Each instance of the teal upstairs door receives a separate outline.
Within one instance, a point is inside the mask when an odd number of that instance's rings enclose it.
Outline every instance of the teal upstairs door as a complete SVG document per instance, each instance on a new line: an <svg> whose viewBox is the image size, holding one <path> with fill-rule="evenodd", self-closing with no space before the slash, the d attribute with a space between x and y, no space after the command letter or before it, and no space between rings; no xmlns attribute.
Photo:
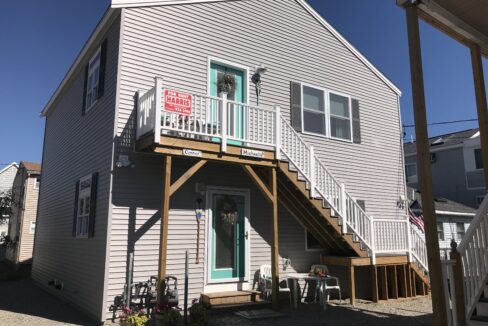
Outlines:
<svg viewBox="0 0 488 326"><path fill-rule="evenodd" d="M210 273L211 281L234 281L241 280L245 277L246 253L246 248L245 195L223 194L213 193L211 198L212 208L212 218L210 236Z"/></svg>
<svg viewBox="0 0 488 326"><path fill-rule="evenodd" d="M210 96L219 97L219 82L226 74L234 77L235 84L233 90L229 92L227 96L228 100L240 103L246 103L246 98L245 93L246 89L245 84L245 75L244 71L228 67L214 63L211 63L210 68ZM237 105L232 107L232 109L228 111L227 120L228 135L241 140L244 136L244 132L245 120L244 109L240 106ZM226 143L240 146L243 142L229 139ZM212 106L211 111L211 115L215 121L217 106ZM214 139L214 141L221 141L218 139Z"/></svg>

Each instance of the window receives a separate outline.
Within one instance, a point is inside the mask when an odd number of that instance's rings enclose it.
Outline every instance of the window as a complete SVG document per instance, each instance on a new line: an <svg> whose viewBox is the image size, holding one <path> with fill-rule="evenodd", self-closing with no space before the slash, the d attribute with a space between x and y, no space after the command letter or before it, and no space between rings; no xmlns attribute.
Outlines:
<svg viewBox="0 0 488 326"><path fill-rule="evenodd" d="M456 230L457 240L459 241L464 237L465 231L465 227L464 223L456 223Z"/></svg>
<svg viewBox="0 0 488 326"><path fill-rule="evenodd" d="M336 138L351 140L351 126L350 103L350 99L347 97L331 93L330 93L329 97L330 109L330 119L331 137Z"/></svg>
<svg viewBox="0 0 488 326"><path fill-rule="evenodd" d="M76 219L76 238L84 238L88 237L89 223L90 210L91 200L92 176L92 174L83 178L79 181L78 190L77 212Z"/></svg>
<svg viewBox="0 0 488 326"><path fill-rule="evenodd" d="M478 169L483 169L483 165L482 154L481 149L476 149L474 150L475 162L475 168Z"/></svg>
<svg viewBox="0 0 488 326"><path fill-rule="evenodd" d="M39 189L40 183L40 177L36 177L34 180L34 189Z"/></svg>
<svg viewBox="0 0 488 326"><path fill-rule="evenodd" d="M302 93L303 91L303 127L305 131L322 135L326 135L326 124L325 101L325 92L321 90L315 89L307 86L303 86Z"/></svg>
<svg viewBox="0 0 488 326"><path fill-rule="evenodd" d="M35 232L36 225L36 221L31 221L29 227L29 234L34 234Z"/></svg>
<svg viewBox="0 0 488 326"><path fill-rule="evenodd" d="M437 224L437 230L438 238L440 241L444 241L445 239L445 237L443 227L443 223L439 222Z"/></svg>
<svg viewBox="0 0 488 326"><path fill-rule="evenodd" d="M86 108L85 112L88 112L91 107L97 102L99 86L100 76L101 49L99 48L89 62L87 69L86 92L85 104Z"/></svg>
<svg viewBox="0 0 488 326"><path fill-rule="evenodd" d="M306 251L319 251L323 250L323 248L319 241L307 230L305 230L305 241Z"/></svg>
<svg viewBox="0 0 488 326"><path fill-rule="evenodd" d="M417 174L417 165L414 163L410 163L412 164L407 164L405 165L405 169L406 179L407 183L411 183L416 182L418 181Z"/></svg>
<svg viewBox="0 0 488 326"><path fill-rule="evenodd" d="M302 128L304 132L316 134L336 139L352 141L351 112L351 101L350 97L327 91L327 90L302 84Z"/></svg>

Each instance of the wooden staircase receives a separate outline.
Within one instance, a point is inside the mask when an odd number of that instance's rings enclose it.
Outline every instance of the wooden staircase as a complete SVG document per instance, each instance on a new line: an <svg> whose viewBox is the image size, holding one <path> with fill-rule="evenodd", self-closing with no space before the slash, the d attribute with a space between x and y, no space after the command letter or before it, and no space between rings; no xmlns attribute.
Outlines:
<svg viewBox="0 0 488 326"><path fill-rule="evenodd" d="M475 312L471 318L468 322L468 326L488 326L488 285L485 285L485 287L482 295L478 301L476 305Z"/></svg>

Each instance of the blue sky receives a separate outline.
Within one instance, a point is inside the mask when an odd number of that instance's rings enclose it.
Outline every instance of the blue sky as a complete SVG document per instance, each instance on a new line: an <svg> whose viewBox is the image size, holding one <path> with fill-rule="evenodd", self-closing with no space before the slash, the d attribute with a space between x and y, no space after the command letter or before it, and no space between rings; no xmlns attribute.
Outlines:
<svg viewBox="0 0 488 326"><path fill-rule="evenodd" d="M47 1L31 0L7 0L2 2L0 17L0 96L2 100L0 104L0 137L3 141L0 150L0 163L23 160L41 161L44 123L39 113L52 95L86 40L109 4L109 0L51 0ZM310 0L310 4L380 70L403 91L401 101L403 124L413 124L413 118L405 15L404 11L397 7L394 0L370 1L346 0ZM468 49L422 22L421 31L427 106L429 122L476 118L475 101L469 53ZM476 122L429 127L430 135L476 127ZM407 141L414 133L414 128L407 128ZM488 68L485 60L485 76Z"/></svg>

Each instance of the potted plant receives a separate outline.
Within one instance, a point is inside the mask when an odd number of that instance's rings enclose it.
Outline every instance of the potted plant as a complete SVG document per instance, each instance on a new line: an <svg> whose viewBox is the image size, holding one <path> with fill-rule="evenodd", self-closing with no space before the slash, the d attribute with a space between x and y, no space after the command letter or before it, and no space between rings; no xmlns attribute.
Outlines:
<svg viewBox="0 0 488 326"><path fill-rule="evenodd" d="M200 302L196 299L192 300L192 305L189 309L190 319L190 325L199 326L204 326L208 325L209 321L208 314L209 307L206 303Z"/></svg>
<svg viewBox="0 0 488 326"><path fill-rule="evenodd" d="M169 306L161 306L157 305L154 309L154 314L157 326L176 326L181 324L182 320L182 316L179 310L175 308L173 308Z"/></svg>
<svg viewBox="0 0 488 326"><path fill-rule="evenodd" d="M122 312L119 316L120 324L123 326L144 326L149 320L145 310L144 309L140 309L136 307L132 307L124 306Z"/></svg>

